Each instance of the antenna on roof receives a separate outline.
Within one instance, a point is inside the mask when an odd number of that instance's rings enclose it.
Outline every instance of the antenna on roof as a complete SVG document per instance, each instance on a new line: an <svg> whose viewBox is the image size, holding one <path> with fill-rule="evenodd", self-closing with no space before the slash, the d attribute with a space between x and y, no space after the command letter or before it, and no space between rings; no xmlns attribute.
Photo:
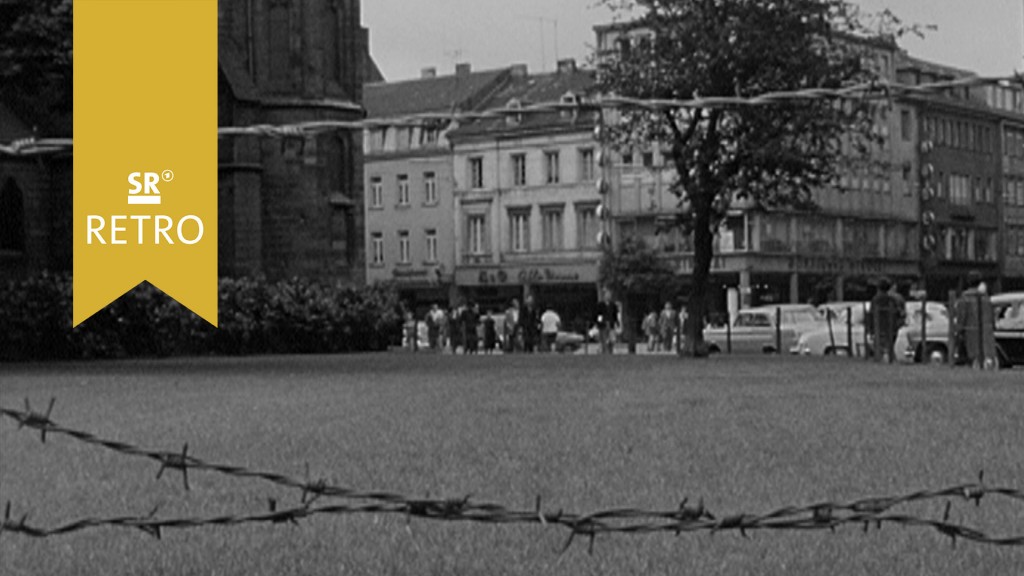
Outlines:
<svg viewBox="0 0 1024 576"><path fill-rule="evenodd" d="M522 15L518 18L537 21L539 25L540 35L541 59L541 72L547 71L546 64L545 35L544 25L547 23L553 23L554 57L556 64L559 60L558 41L558 20L539 16L526 15Z"/></svg>

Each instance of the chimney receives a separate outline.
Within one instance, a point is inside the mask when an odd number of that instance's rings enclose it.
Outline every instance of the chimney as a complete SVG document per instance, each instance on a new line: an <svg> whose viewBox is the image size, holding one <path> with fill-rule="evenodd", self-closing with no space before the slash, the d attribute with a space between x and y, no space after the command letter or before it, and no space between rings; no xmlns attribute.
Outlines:
<svg viewBox="0 0 1024 576"><path fill-rule="evenodd" d="M421 69L421 79L428 79L435 78L437 74L436 67L425 67Z"/></svg>
<svg viewBox="0 0 1024 576"><path fill-rule="evenodd" d="M528 77L528 68L527 64L523 63L519 63L517 64L513 64L510 68L510 73L512 78L520 79Z"/></svg>
<svg viewBox="0 0 1024 576"><path fill-rule="evenodd" d="M455 70L456 76L465 76L469 75L471 71L471 67L470 63L457 63Z"/></svg>
<svg viewBox="0 0 1024 576"><path fill-rule="evenodd" d="M570 74L576 72L577 68L575 59L569 58L565 59L558 60L557 65L557 70L559 74Z"/></svg>

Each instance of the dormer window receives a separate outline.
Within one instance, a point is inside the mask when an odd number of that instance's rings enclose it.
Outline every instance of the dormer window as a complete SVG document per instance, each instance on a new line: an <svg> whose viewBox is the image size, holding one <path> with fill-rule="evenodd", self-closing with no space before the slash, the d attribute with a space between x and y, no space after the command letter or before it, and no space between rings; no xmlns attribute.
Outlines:
<svg viewBox="0 0 1024 576"><path fill-rule="evenodd" d="M507 125L519 125L522 121L522 114L506 114L505 119ZM506 105L506 109L520 110L523 108L522 103L518 98L511 98Z"/></svg>
<svg viewBox="0 0 1024 576"><path fill-rule="evenodd" d="M561 118L576 117L578 112L578 108L570 108L569 106L577 107L580 103L580 96L571 91L564 94L560 99L560 103L565 107L560 110Z"/></svg>

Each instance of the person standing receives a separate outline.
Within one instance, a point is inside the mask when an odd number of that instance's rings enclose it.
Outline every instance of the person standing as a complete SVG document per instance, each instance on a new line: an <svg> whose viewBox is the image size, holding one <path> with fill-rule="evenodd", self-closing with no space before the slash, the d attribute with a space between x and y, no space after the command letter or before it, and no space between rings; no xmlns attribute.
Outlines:
<svg viewBox="0 0 1024 576"><path fill-rule="evenodd" d="M428 336L428 343L431 350L438 350L440 335L440 318L443 314L436 303L431 305L430 310L426 313L425 322L427 326Z"/></svg>
<svg viewBox="0 0 1024 576"><path fill-rule="evenodd" d="M534 299L533 295L531 294L526 296L523 307L520 311L519 318L520 330L523 337L523 347L525 352L532 353L536 350L540 332L540 313Z"/></svg>
<svg viewBox="0 0 1024 576"><path fill-rule="evenodd" d="M561 327L561 320L559 315L552 308L548 308L541 316L542 334L542 350L546 352L554 351L556 346L558 332Z"/></svg>
<svg viewBox="0 0 1024 576"><path fill-rule="evenodd" d="M956 343L954 349L961 359L976 369L992 369L997 367L994 331L994 310L981 275L977 270L971 270L967 277L967 288L954 304L954 334Z"/></svg>
<svg viewBox="0 0 1024 576"><path fill-rule="evenodd" d="M642 322L641 328L645 336L648 352L652 352L659 347L659 326L658 328L659 315L656 310L651 310L644 318Z"/></svg>
<svg viewBox="0 0 1024 576"><path fill-rule="evenodd" d="M466 308L463 313L464 339L464 353L469 354L476 354L478 350L479 337L478 333L478 329L480 322L480 316L479 307L475 302L471 302Z"/></svg>
<svg viewBox="0 0 1024 576"><path fill-rule="evenodd" d="M598 303L596 313L596 325L598 329L600 345L602 353L610 354L614 353L615 331L618 326L618 307L612 299L612 294L610 290L606 288L603 292L603 297L602 301Z"/></svg>
<svg viewBox="0 0 1024 576"><path fill-rule="evenodd" d="M494 316L497 312L496 310L485 315L483 321L483 340L484 352L487 354L492 354L497 342L497 335L496 324Z"/></svg>
<svg viewBox="0 0 1024 576"><path fill-rule="evenodd" d="M673 351L673 343L677 325L679 318L674 309L671 301L666 301L658 320L658 327L661 341L664 351Z"/></svg>
<svg viewBox="0 0 1024 576"><path fill-rule="evenodd" d="M512 299L508 308L506 309L504 321L504 346L506 354L516 351L516 346L520 307L517 299Z"/></svg>
<svg viewBox="0 0 1024 576"><path fill-rule="evenodd" d="M873 339L873 355L876 361L891 363L895 358L893 349L897 333L902 325L902 320L905 313L904 306L890 292L893 283L887 278L881 278L878 283L877 291L870 304L870 310L865 319L865 327Z"/></svg>

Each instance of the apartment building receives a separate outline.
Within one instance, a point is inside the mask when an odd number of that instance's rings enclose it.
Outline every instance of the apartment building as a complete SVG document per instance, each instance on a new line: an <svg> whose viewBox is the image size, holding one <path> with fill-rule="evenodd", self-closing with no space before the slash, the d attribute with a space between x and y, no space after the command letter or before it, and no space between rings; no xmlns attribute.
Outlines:
<svg viewBox="0 0 1024 576"><path fill-rule="evenodd" d="M525 111L463 125L448 134L452 146L455 187L454 225L456 256L455 281L463 298L480 302L487 309L504 308L511 299L533 294L542 305L556 308L566 325L586 324L597 302L598 222L596 213L600 198L596 186L599 175L594 127L597 113L571 108L589 97L593 81L592 72L577 68L575 61L563 60L555 73L530 75L520 68L506 87L490 98L486 107ZM561 102L567 108L539 113L528 109L531 104Z"/></svg>
<svg viewBox="0 0 1024 576"><path fill-rule="evenodd" d="M459 64L453 74L438 76L435 68L425 68L418 79L387 83L371 83L364 86L364 104L373 126L366 129L363 134L365 207L366 276L368 282L394 282L403 300L412 308L424 308L435 302L446 306L455 300L454 178L449 133L458 126L444 119L410 121L410 117L419 114L448 114L476 110L510 81L513 73L511 68L473 72L468 64Z"/></svg>

